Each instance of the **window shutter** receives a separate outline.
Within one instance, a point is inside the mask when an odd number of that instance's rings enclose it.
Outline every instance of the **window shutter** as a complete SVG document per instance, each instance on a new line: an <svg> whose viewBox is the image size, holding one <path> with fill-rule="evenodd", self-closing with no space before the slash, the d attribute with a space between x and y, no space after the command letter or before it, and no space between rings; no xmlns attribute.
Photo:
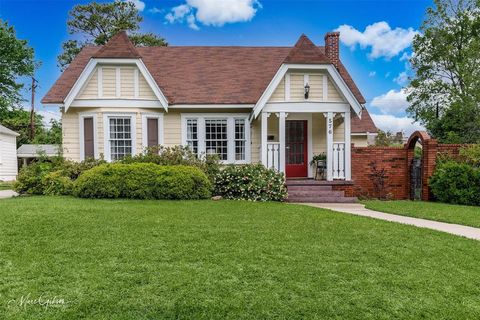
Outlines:
<svg viewBox="0 0 480 320"><path fill-rule="evenodd" d="M84 118L84 155L85 159L90 157L94 157L94 133L93 122L93 118Z"/></svg>

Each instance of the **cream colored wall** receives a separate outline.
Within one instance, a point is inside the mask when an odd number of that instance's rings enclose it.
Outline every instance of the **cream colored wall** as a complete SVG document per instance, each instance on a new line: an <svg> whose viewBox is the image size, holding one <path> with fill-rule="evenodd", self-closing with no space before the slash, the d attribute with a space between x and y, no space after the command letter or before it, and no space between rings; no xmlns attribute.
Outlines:
<svg viewBox="0 0 480 320"><path fill-rule="evenodd" d="M136 66L132 66L118 67L120 71L119 79L117 79L117 67L113 66L99 66L94 71L92 75L83 88L76 99L110 99L114 98L131 99L157 100L156 96L144 77ZM101 94L98 93L99 68L101 68L102 88ZM135 97L135 73L138 72L138 97ZM117 98L117 81L119 81L120 87L119 95Z"/></svg>
<svg viewBox="0 0 480 320"><path fill-rule="evenodd" d="M80 161L80 153L79 130L79 117L77 112L72 108L66 113L62 111L62 119L61 117L62 125L62 141L63 153L65 157L71 160L76 161Z"/></svg>
<svg viewBox="0 0 480 320"><path fill-rule="evenodd" d="M318 71L319 72L292 72L288 73L290 78L290 101L305 101L304 92L304 75L308 74L308 81L310 88L309 98L308 101L327 102L343 102L344 100L329 76L327 73ZM274 91L269 101L270 102L284 102L285 98L286 82L284 77ZM328 89L327 100L324 101L323 92L323 88L324 76L327 76L327 85Z"/></svg>
<svg viewBox="0 0 480 320"><path fill-rule="evenodd" d="M367 135L363 135L359 136L356 135L351 137L351 143L353 143L355 147L366 147L369 145Z"/></svg>
<svg viewBox="0 0 480 320"><path fill-rule="evenodd" d="M276 89L274 91L269 101L274 102L278 102L285 101L285 76L280 82Z"/></svg>

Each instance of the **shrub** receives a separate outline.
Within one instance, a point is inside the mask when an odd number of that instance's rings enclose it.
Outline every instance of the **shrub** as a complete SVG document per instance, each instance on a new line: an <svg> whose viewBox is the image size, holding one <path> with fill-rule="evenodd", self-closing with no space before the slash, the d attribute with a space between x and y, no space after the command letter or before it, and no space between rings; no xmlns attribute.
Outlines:
<svg viewBox="0 0 480 320"><path fill-rule="evenodd" d="M459 155L466 163L478 168L480 168L480 144L476 144L478 145L474 145L463 147L459 150Z"/></svg>
<svg viewBox="0 0 480 320"><path fill-rule="evenodd" d="M171 166L178 165L191 166L196 167L203 171L210 179L212 183L216 174L219 172L220 166L220 162L218 156L214 155L207 155L198 157L195 153L194 154L188 146L181 146L167 147L159 146L155 147L147 148L145 153L140 154L133 156L129 156L120 161L125 164L138 163L153 163L159 165Z"/></svg>
<svg viewBox="0 0 480 320"><path fill-rule="evenodd" d="M79 163L73 161L67 160L59 156L49 158L43 157L27 166L21 168L16 182L14 186L15 191L26 194L39 195L47 195L66 194L67 190L71 190L71 186L68 181L76 180L82 172L104 163L104 160L88 159ZM48 175L54 172L56 173L46 180ZM63 184L63 188L59 186ZM48 191L44 190L48 187Z"/></svg>
<svg viewBox="0 0 480 320"><path fill-rule="evenodd" d="M464 163L460 163L453 161L447 161L438 165L434 173L430 179L429 184L436 199L442 202L457 204L472 205L480 205L480 169L476 168Z"/></svg>
<svg viewBox="0 0 480 320"><path fill-rule="evenodd" d="M21 169L17 178L17 180L14 184L14 190L19 193L23 193L37 195L43 195L43 188L42 179L48 174L52 171L54 166L52 162L37 161Z"/></svg>
<svg viewBox="0 0 480 320"><path fill-rule="evenodd" d="M220 195L227 199L245 200L256 201L282 201L287 197L287 192L283 173L279 173L271 169L266 168L260 164L250 164L248 165L230 165L216 175L215 180L215 194Z"/></svg>
<svg viewBox="0 0 480 320"><path fill-rule="evenodd" d="M73 187L73 182L71 178L65 175L65 171L59 170L58 171L54 171L47 174L42 178L43 194L46 195L71 195Z"/></svg>
<svg viewBox="0 0 480 320"><path fill-rule="evenodd" d="M206 175L198 168L186 166L162 166L151 163L134 163L128 164L118 163L101 165L86 171L75 181L74 188L74 194L79 197L88 198L120 198L143 199L204 199L211 196L211 184Z"/></svg>

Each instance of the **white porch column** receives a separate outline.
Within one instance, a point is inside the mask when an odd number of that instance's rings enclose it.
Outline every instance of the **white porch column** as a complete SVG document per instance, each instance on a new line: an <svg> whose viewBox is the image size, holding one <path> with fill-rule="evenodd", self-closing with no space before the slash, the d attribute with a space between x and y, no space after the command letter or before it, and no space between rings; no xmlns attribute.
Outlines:
<svg viewBox="0 0 480 320"><path fill-rule="evenodd" d="M344 122L344 130L345 138L344 136L345 146L345 180L351 180L351 120L350 115L351 117L350 110L345 113Z"/></svg>
<svg viewBox="0 0 480 320"><path fill-rule="evenodd" d="M261 161L263 165L267 167L268 165L267 160L267 135L268 117L268 113L262 111L261 116Z"/></svg>
<svg viewBox="0 0 480 320"><path fill-rule="evenodd" d="M280 112L279 115L279 144L280 142L279 148L280 166L280 170L281 172L285 172L286 152L285 147L286 149L285 136L285 125L286 113L284 112Z"/></svg>
<svg viewBox="0 0 480 320"><path fill-rule="evenodd" d="M333 181L333 127L334 129L333 120L333 112L327 112L326 120L327 148L327 181Z"/></svg>

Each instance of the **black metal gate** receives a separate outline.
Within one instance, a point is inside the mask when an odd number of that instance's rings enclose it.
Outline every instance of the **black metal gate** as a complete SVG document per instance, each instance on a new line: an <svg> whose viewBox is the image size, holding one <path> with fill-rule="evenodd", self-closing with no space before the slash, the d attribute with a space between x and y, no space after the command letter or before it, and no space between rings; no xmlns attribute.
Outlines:
<svg viewBox="0 0 480 320"><path fill-rule="evenodd" d="M420 159L413 159L411 164L410 173L411 173L410 178L410 199L415 200L421 200L422 186L422 160Z"/></svg>

